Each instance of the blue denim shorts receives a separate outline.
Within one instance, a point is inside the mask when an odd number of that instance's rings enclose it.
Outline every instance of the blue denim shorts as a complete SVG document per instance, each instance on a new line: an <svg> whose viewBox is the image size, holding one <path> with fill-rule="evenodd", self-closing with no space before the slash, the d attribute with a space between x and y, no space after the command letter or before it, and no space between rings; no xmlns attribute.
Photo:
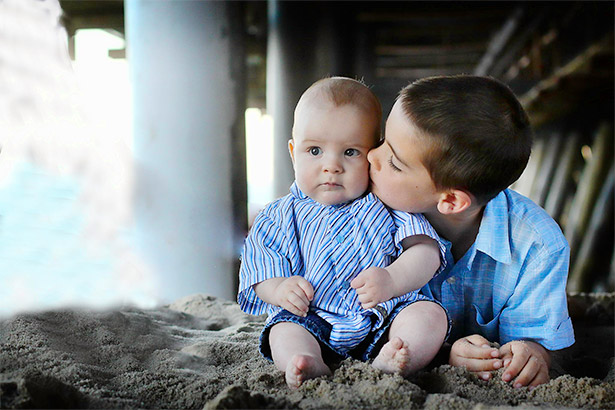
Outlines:
<svg viewBox="0 0 615 410"><path fill-rule="evenodd" d="M276 324L284 322L290 322L300 325L310 332L318 341L321 347L323 359L327 362L332 361L338 361L350 357L363 361L367 361L376 357L380 350L387 340L384 336L388 330L394 318L405 308L413 303L424 300L436 303L442 307L447 315L446 309L437 301L428 298L424 299L400 302L391 312L380 327L371 331L363 341L349 352L341 351L330 344L330 336L332 325L310 310L305 318L291 313L287 310L283 310L271 319L265 326L260 337L260 352L268 360L272 360L271 350L269 342L269 334L272 327ZM447 334L447 338L450 331L451 323L449 319ZM377 320L376 316L373 316L373 324Z"/></svg>

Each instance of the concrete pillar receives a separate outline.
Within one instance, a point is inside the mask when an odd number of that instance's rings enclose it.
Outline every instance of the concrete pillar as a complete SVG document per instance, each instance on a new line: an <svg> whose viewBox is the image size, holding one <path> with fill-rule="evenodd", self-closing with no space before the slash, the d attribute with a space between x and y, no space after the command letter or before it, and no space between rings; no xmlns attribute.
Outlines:
<svg viewBox="0 0 615 410"><path fill-rule="evenodd" d="M235 300L236 264L238 253L237 233L245 224L245 210L243 221L238 221L234 198L238 192L245 197L245 176L237 182L236 166L245 171L245 153L237 165L233 153L241 150L242 126L244 101L238 99L243 79L241 75L233 77L237 48L230 31L235 30L232 3L213 1L180 1L128 0L125 5L127 49L133 87L134 131L138 181L135 199L136 237L140 250L159 280L161 298L167 302L193 293L205 293ZM243 190L233 186L243 183Z"/></svg>
<svg viewBox="0 0 615 410"><path fill-rule="evenodd" d="M357 76L348 65L351 60L347 55L351 55L350 44L347 36L351 35L340 22L344 20L331 17L339 12L340 7L330 5L325 2L300 2L268 0L268 11L267 88L267 111L273 117L274 125L274 196L279 197L288 193L288 189L294 178L294 174L286 143L291 137L294 108L304 90L313 82L328 75L338 75Z"/></svg>

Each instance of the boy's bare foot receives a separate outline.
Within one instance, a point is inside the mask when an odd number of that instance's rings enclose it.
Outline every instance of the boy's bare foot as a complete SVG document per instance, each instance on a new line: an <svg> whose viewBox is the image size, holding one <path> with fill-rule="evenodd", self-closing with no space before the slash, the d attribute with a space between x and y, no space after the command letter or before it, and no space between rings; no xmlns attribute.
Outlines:
<svg viewBox="0 0 615 410"><path fill-rule="evenodd" d="M285 378L287 383L290 388L298 388L304 381L321 376L331 374L329 367L323 362L321 358L317 358L312 356L297 354L289 361L286 370Z"/></svg>
<svg viewBox="0 0 615 410"><path fill-rule="evenodd" d="M398 337L394 337L384 345L372 364L372 366L386 373L398 373L405 377L410 373L409 364L410 366L410 353L408 349L407 343Z"/></svg>

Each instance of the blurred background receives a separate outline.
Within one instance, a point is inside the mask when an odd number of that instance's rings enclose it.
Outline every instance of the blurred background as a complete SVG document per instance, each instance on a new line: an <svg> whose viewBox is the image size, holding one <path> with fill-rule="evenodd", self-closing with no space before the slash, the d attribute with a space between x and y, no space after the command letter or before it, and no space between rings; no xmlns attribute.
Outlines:
<svg viewBox="0 0 615 410"><path fill-rule="evenodd" d="M415 79L434 75L466 73L496 77L510 86L528 111L537 136L529 166L514 188L544 207L560 225L572 248L569 292L606 292L615 290L613 223L614 4L610 1L528 2L384 2L113 0L1 0L0 9L0 316L26 310L85 305L99 307L129 303L146 307L202 292L234 300L241 245L253 218L264 204L287 193L294 176L287 150L294 107L301 93L314 81L330 74L364 79L381 100L386 117L400 89Z"/></svg>

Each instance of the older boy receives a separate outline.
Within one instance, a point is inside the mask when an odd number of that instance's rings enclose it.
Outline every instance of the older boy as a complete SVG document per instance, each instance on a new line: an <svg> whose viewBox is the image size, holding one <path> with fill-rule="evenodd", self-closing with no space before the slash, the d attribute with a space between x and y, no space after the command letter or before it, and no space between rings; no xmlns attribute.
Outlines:
<svg viewBox="0 0 615 410"><path fill-rule="evenodd" d="M528 161L532 142L532 134L527 115L511 91L503 84L490 78L466 76L428 78L414 82L401 91L387 120L384 144L368 153L372 191L392 209L424 214L447 245L447 268L423 288L422 292L440 301L446 308L453 322L449 363L462 366L488 380L491 371L505 366L502 378L516 387L527 386L534 387L549 380L550 351L564 348L574 344L573 329L568 315L565 289L568 270L569 247L556 223L537 205L507 187L520 176ZM503 344L499 349L491 346L489 340Z"/></svg>
<svg viewBox="0 0 615 410"><path fill-rule="evenodd" d="M448 330L448 321L442 307L416 291L426 284L440 267L444 249L437 241L437 234L422 216L403 213L392 213L403 229L397 230L391 214L373 194L366 193L369 182L367 154L380 140L381 107L376 97L363 83L347 78L334 77L315 82L302 96L296 108L292 139L288 142L296 179L288 195L268 205L257 217L246 240L242 256L238 302L244 311L254 314L269 313L261 338L261 352L283 370L289 387L297 387L307 379L331 373L324 356L343 357L351 356L364 360L374 358L373 366L386 372L406 375L427 365L438 351ZM391 264L403 246L406 250Z"/></svg>

